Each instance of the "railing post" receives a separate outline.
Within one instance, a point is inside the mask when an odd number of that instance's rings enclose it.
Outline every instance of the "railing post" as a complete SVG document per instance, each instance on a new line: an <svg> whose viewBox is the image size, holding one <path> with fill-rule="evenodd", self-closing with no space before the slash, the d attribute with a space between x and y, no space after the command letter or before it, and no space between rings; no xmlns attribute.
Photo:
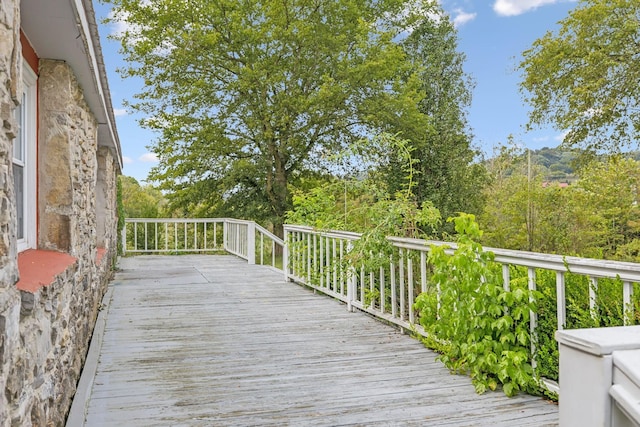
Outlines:
<svg viewBox="0 0 640 427"><path fill-rule="evenodd" d="M613 327L589 329L562 330L556 332L556 338L559 344L560 356L560 425L564 427L614 426L613 419L614 410L610 390L615 379L613 373L613 351L640 349L640 325L629 327Z"/></svg>
<svg viewBox="0 0 640 427"><path fill-rule="evenodd" d="M256 241L255 237L256 231L255 223L253 221L247 224L247 258L248 264L252 265L255 264L256 258Z"/></svg>
<svg viewBox="0 0 640 427"><path fill-rule="evenodd" d="M228 250L228 223L226 219L223 222L223 242L222 242L224 251L225 250Z"/></svg>
<svg viewBox="0 0 640 427"><path fill-rule="evenodd" d="M289 276L288 260L289 250L289 243L288 234L289 234L287 229L285 225L283 232L283 242L284 240L283 249L283 268L284 278L285 282L290 281Z"/></svg>
<svg viewBox="0 0 640 427"><path fill-rule="evenodd" d="M354 296L357 287L356 283L357 279L357 273L353 265L349 265L347 272L347 307L349 312L353 312L353 306ZM351 253L352 247L352 243L349 241L347 245L347 254Z"/></svg>
<svg viewBox="0 0 640 427"><path fill-rule="evenodd" d="M126 253L126 234L127 222L125 221L123 225L123 227L121 231L121 237L122 251L122 255L125 255Z"/></svg>

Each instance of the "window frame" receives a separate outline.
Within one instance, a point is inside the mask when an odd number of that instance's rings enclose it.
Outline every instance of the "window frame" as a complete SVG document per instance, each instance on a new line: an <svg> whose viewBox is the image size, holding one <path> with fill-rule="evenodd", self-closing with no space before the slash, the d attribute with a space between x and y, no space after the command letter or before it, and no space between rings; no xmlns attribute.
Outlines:
<svg viewBox="0 0 640 427"><path fill-rule="evenodd" d="M37 79L37 75L23 57L22 62L22 83L21 104L17 106L21 111L21 123L16 124L22 128L18 134L21 140L23 159L16 159L13 155L15 151L12 149L12 168L15 163L23 168L23 198L22 202L23 212L23 238L17 239L17 248L18 252L36 247L37 231L37 183ZM16 236L18 236L18 224L16 220ZM16 214L19 201L16 199Z"/></svg>

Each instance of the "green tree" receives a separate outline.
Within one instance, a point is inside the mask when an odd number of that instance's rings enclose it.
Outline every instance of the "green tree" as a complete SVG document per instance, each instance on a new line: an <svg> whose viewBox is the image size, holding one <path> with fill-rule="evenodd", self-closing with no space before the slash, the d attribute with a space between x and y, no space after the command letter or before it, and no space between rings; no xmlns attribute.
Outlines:
<svg viewBox="0 0 640 427"><path fill-rule="evenodd" d="M640 186L640 163L634 160L613 157L603 162L593 162L583 168L580 174L581 178L576 184L576 191L580 192L584 202L584 206L594 213L592 229L599 230L598 239L593 245L598 247L603 255L609 258L621 258L635 262L637 258L626 253L632 246L637 246L640 235L640 211L638 205Z"/></svg>
<svg viewBox="0 0 640 427"><path fill-rule="evenodd" d="M466 114L471 102L471 92L475 84L463 68L465 55L458 50L457 32L453 24L437 2L426 1L421 3L423 13L417 15L411 25L413 29L401 44L409 60L417 72L422 96L419 102L419 111L429 117L430 128L416 127L401 122L395 132L399 132L402 137L411 141L413 148L412 155L417 161L415 165L415 195L419 203L430 201L437 207L445 219L459 212L480 213L483 203L481 188L486 185L487 175L483 165L474 161L478 153L470 146L471 136L468 126ZM402 174L398 173L398 165L391 162L388 172L392 193L402 186ZM452 232L452 223L445 222L441 226Z"/></svg>
<svg viewBox="0 0 640 427"><path fill-rule="evenodd" d="M291 205L290 188L311 170L317 170L324 155L389 126L390 121L400 117L419 131L428 128L428 118L417 109L422 98L419 79L397 40L406 29L412 15L403 13L406 2L401 0L278 1L236 0L156 0L143 2L136 0L108 0L113 6L113 19L128 24L128 29L118 35L127 64L121 74L142 79L144 87L131 107L148 114L142 125L158 131L160 136L153 148L161 163L150 174L168 194L171 203L189 212L193 209L272 222L279 233L284 215Z"/></svg>
<svg viewBox="0 0 640 427"><path fill-rule="evenodd" d="M492 159L489 165L492 181L485 191L487 202L479 221L485 230L483 242L489 246L504 248L552 253L573 254L585 254L594 245L598 228L594 228L597 220L589 206L584 194L575 187L562 188L556 183L545 182L546 168L535 163L533 154L519 150L514 144L502 148L498 155Z"/></svg>
<svg viewBox="0 0 640 427"><path fill-rule="evenodd" d="M606 150L617 151L622 147L634 143L640 136L640 87L637 83L640 79L640 3L636 0L579 0L577 7L561 22L557 33L548 32L523 54L524 58L519 66L524 75L521 87L533 109L530 115L530 126L550 124L568 132L564 139L564 145L575 147L581 146L589 150Z"/></svg>
<svg viewBox="0 0 640 427"><path fill-rule="evenodd" d="M129 218L156 218L160 216L163 208L166 203L162 194L159 190L149 185L141 186L135 178L122 175L119 178L119 183L122 189L121 194L124 213L124 217Z"/></svg>
<svg viewBox="0 0 640 427"><path fill-rule="evenodd" d="M360 141L349 149L335 155L341 159L347 159L363 168L353 179L332 180L325 185L306 192L297 192L294 196L294 209L287 214L287 222L310 225L317 228L334 229L343 229L362 233L361 237L354 242L348 257L357 265L365 265L367 269L375 270L389 263L389 257L394 255L394 248L386 237L395 236L415 238L430 238L441 223L440 213L431 202L418 203L413 192L416 187L414 166L416 162L412 155L413 148L408 141L389 134L383 134L372 139ZM378 169L369 166L373 164L386 166L389 161L399 165L399 173L403 174L400 188L395 194L390 194L385 174L380 174Z"/></svg>
<svg viewBox="0 0 640 427"><path fill-rule="evenodd" d="M513 149L503 148L500 154L493 159L489 167L492 174L492 183L485 189L487 202L480 221L485 231L483 242L489 246L532 251L634 261L640 258L640 212L638 205L640 182L640 162L615 156L602 160L595 160L579 169L579 179L564 189L556 183L542 183L543 170L533 164L529 175L527 157Z"/></svg>

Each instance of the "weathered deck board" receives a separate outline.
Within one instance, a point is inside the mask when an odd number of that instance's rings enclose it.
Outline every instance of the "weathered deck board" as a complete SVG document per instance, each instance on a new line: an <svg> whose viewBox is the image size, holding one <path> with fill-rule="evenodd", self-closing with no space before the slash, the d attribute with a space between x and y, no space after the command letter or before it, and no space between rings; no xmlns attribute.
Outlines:
<svg viewBox="0 0 640 427"><path fill-rule="evenodd" d="M251 266L231 256L188 256L168 257L153 256L122 259L114 284L100 358L88 407L85 426L198 426L297 425L309 426L362 425L449 425L536 426L557 424L557 406L541 399L524 395L509 399L499 392L476 395L468 377L451 375L421 343L360 313L349 313L343 304L293 284L283 282L282 274L263 267Z"/></svg>

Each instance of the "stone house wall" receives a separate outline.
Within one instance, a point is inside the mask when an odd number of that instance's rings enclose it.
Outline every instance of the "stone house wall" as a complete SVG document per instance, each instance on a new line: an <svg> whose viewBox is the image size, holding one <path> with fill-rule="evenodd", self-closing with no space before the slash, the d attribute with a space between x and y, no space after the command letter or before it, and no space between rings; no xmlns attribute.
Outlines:
<svg viewBox="0 0 640 427"><path fill-rule="evenodd" d="M11 154L12 142L15 136L16 128L13 112L17 102L18 84L21 84L19 64L15 48L19 39L18 25L20 21L18 0L1 0L0 5L0 145L0 293L9 284L15 283L17 279L17 265L15 261L16 254L14 216L12 197L10 193L12 180ZM0 294L0 313L4 312L3 307L3 299Z"/></svg>
<svg viewBox="0 0 640 427"><path fill-rule="evenodd" d="M0 388L0 426L63 426L76 388L100 305L115 260L117 244L116 174L120 172L117 160L111 149L98 145L97 122L86 102L82 91L70 66L64 60L40 58L38 70L38 135L37 202L38 220L37 251L57 254L65 260L64 268L49 281L33 288L22 289L19 281L33 266L18 264L25 253L17 253L15 201L12 171L12 145L17 129L14 117L21 85L20 4L19 0L1 0L0 5Z"/></svg>

